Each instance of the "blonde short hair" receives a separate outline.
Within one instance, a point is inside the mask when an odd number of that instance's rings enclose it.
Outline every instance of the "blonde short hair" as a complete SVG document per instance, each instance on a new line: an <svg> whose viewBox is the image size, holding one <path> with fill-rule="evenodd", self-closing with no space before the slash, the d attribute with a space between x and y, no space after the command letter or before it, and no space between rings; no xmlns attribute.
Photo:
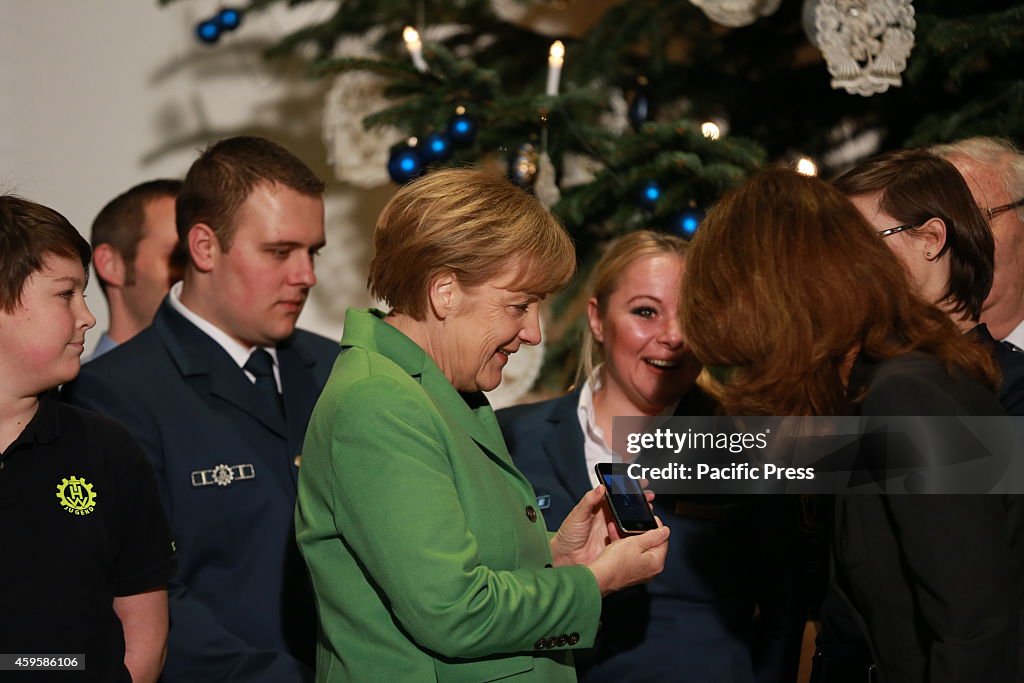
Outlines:
<svg viewBox="0 0 1024 683"><path fill-rule="evenodd" d="M645 230L639 230L625 235L610 243L592 272L588 286L589 297L596 298L600 315L604 316L609 298L617 289L621 275L631 264L644 258L665 255L674 255L685 258L689 245L686 241L673 235ZM604 352L601 344L594 339L590 326L584 325L581 350L576 379L577 386L592 376L595 368L604 361Z"/></svg>
<svg viewBox="0 0 1024 683"><path fill-rule="evenodd" d="M401 188L384 208L377 221L374 236L375 254L370 265L368 286L372 294L399 312L421 321L426 315L428 289L432 280L442 273L451 272L466 286L477 286L497 276L510 266L517 268L517 289L542 296L564 287L575 274L576 258L572 240L560 223L535 197L498 175L473 168L451 168L434 171Z"/></svg>

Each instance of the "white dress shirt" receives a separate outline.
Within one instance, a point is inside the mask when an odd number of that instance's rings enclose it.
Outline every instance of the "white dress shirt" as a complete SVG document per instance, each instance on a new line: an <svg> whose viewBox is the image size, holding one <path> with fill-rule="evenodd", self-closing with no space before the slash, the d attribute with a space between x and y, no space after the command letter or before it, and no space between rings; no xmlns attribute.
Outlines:
<svg viewBox="0 0 1024 683"><path fill-rule="evenodd" d="M278 393L282 392L278 359L275 347L248 347L237 341L221 329L192 311L182 303L180 298L183 284L180 280L172 286L169 293L170 304L173 308L212 339L227 352L232 359L245 374L251 382L255 383L255 376L243 369L254 349L264 348L270 355L273 360L273 370Z"/></svg>
<svg viewBox="0 0 1024 683"><path fill-rule="evenodd" d="M586 466L592 489L600 483L595 470L595 464L609 462L623 462L623 457L613 452L602 430L596 423L596 409L594 403L594 393L602 388L601 373L601 366L599 366L581 388L577 411L577 415L584 438L584 450ZM673 416L678 405L676 401L657 416L649 429L654 429L664 424L666 420Z"/></svg>
<svg viewBox="0 0 1024 683"><path fill-rule="evenodd" d="M593 400L595 382L600 389L599 373L595 371L591 379L586 380L581 389L578 405L577 413L584 439L584 449L586 468L591 484L592 489L600 483L595 472L595 464L609 462L621 462L621 457L616 456L608 445L604 436L603 431L596 423L596 412Z"/></svg>
<svg viewBox="0 0 1024 683"><path fill-rule="evenodd" d="M1018 350L1024 350L1024 320L1012 331L1002 341L1012 344Z"/></svg>

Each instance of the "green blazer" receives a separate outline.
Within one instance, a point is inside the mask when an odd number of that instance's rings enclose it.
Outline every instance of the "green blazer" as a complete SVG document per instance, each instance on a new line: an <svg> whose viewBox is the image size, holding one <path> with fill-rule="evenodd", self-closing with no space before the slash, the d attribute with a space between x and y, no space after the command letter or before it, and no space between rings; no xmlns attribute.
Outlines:
<svg viewBox="0 0 1024 683"><path fill-rule="evenodd" d="M310 420L300 468L296 517L298 542L313 579L319 620L316 681L576 681L569 648L593 646L602 603L594 575L584 566L551 568L549 540L531 485L512 463L491 408L481 394L460 395L420 347L372 311L351 310L347 313L341 353Z"/></svg>

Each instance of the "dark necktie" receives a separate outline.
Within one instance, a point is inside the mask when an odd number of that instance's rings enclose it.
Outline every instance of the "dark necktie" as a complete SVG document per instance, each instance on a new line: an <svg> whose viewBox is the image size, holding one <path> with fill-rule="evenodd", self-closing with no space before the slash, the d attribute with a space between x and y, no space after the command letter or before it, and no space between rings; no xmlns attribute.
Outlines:
<svg viewBox="0 0 1024 683"><path fill-rule="evenodd" d="M1016 352L1020 352L1023 350L1020 348L1013 343L1006 341L1001 342L1008 348L1012 351Z"/></svg>
<svg viewBox="0 0 1024 683"><path fill-rule="evenodd" d="M279 415L283 415L283 409L280 395L279 395L273 369L274 365L273 359L267 351L261 348L257 348L253 351L243 368L255 377L254 388L263 398Z"/></svg>

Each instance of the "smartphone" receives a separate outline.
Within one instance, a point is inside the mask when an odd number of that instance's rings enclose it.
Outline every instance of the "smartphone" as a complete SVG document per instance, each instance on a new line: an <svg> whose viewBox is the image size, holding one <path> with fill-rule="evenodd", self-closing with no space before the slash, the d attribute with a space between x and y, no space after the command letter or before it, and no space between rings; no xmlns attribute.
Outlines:
<svg viewBox="0 0 1024 683"><path fill-rule="evenodd" d="M617 527L622 534L638 534L657 528L657 523L638 480L632 478L627 475L625 466L621 464L616 466L611 463L597 463L595 467L599 480L606 488L605 495L609 503Z"/></svg>

